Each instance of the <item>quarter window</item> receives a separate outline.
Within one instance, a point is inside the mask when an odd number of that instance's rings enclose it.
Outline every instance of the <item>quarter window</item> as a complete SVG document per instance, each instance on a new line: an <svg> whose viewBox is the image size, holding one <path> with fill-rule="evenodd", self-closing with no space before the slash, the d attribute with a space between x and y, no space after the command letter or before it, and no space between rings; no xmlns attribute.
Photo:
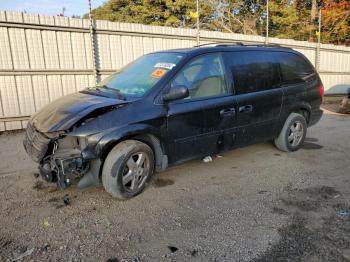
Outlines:
<svg viewBox="0 0 350 262"><path fill-rule="evenodd" d="M315 72L312 66L300 56L290 53L284 53L280 52L278 55L278 61L280 65L281 71L282 83L285 84L292 84L297 83L304 82L305 77L309 76Z"/></svg>
<svg viewBox="0 0 350 262"><path fill-rule="evenodd" d="M215 53L201 56L196 58L190 62L179 72L175 78L171 83L171 88L183 87L183 86L189 89L190 96L188 98L192 98L210 97L222 95L228 93L225 77L224 65L220 54Z"/></svg>
<svg viewBox="0 0 350 262"><path fill-rule="evenodd" d="M235 94L243 94L272 89L278 87L279 82L278 67L277 63L274 61L273 54L269 52L249 51L243 52L233 52L228 55L228 62L233 75Z"/></svg>

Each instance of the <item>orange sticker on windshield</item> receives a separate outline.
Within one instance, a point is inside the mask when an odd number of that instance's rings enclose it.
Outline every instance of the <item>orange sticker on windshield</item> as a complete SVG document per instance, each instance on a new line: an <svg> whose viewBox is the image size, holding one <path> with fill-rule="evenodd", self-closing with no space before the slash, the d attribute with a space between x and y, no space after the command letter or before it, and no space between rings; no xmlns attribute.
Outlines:
<svg viewBox="0 0 350 262"><path fill-rule="evenodd" d="M153 78L161 78L167 71L165 69L159 68L155 70L154 70L151 75Z"/></svg>

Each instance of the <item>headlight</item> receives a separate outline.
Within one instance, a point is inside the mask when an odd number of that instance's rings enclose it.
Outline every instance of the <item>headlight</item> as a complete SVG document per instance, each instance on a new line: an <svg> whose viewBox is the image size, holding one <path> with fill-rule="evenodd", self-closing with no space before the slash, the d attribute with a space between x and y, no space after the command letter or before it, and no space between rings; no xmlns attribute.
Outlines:
<svg viewBox="0 0 350 262"><path fill-rule="evenodd" d="M82 137L70 136L68 135L60 139L58 139L58 148L61 149L73 149L84 150L88 144L87 138L86 137Z"/></svg>
<svg viewBox="0 0 350 262"><path fill-rule="evenodd" d="M58 138L65 133L60 131L58 132L52 132L44 133L44 135L51 139Z"/></svg>
<svg viewBox="0 0 350 262"><path fill-rule="evenodd" d="M62 138L57 140L58 144L58 148L61 149L79 149L79 147L77 137L67 136L66 136Z"/></svg>

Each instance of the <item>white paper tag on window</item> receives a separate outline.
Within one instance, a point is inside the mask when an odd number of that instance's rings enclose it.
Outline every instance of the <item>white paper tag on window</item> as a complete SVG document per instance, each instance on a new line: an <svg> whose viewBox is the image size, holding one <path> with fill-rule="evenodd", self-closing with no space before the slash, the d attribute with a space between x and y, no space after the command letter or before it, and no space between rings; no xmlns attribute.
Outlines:
<svg viewBox="0 0 350 262"><path fill-rule="evenodd" d="M162 62L158 63L153 67L158 68L162 68L171 70L172 68L176 66L176 64L170 63L169 63Z"/></svg>

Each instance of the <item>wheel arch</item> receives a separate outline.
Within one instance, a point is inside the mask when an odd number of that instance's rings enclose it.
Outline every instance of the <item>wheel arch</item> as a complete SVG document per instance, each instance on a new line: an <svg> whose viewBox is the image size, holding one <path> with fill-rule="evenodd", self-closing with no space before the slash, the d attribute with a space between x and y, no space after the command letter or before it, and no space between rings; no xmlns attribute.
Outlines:
<svg viewBox="0 0 350 262"><path fill-rule="evenodd" d="M304 103L298 103L296 104L288 110L285 111L285 112L280 119L278 126L277 124L276 135L278 136L283 127L285 122L289 116L289 115L293 113L297 113L302 115L305 117L307 124L309 124L311 112L311 107L308 103L302 102Z"/></svg>
<svg viewBox="0 0 350 262"><path fill-rule="evenodd" d="M133 139L144 143L150 146L154 153L155 157L155 168L157 172L159 172L164 171L167 167L168 163L168 159L166 153L165 155L164 145L162 144L160 139L156 136L152 134L146 133L142 133L144 134L139 134L131 137L128 139Z"/></svg>
<svg viewBox="0 0 350 262"><path fill-rule="evenodd" d="M123 141L128 140L136 140L144 143L148 145L152 150L154 154L155 160L155 170L158 172L164 171L168 165L168 158L166 154L164 143L162 143L159 137L153 133L147 132L133 132L109 140L100 150L100 158L104 163L104 161L111 150L118 144ZM103 166L103 162L102 164L101 166Z"/></svg>
<svg viewBox="0 0 350 262"><path fill-rule="evenodd" d="M302 107L301 107L297 109L295 109L289 113L298 113L304 116L305 119L307 124L309 124L311 111L311 108L305 107L306 106Z"/></svg>

